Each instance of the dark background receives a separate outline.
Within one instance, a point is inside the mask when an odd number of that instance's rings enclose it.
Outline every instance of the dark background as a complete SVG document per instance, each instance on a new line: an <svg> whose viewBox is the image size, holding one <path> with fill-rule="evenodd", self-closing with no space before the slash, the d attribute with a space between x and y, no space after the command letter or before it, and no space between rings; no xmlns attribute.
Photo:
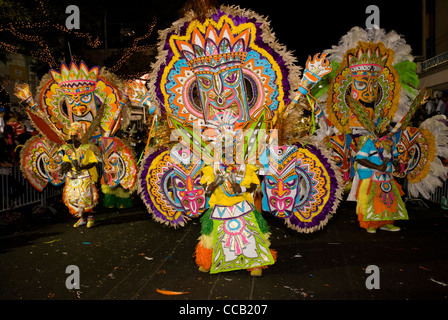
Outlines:
<svg viewBox="0 0 448 320"><path fill-rule="evenodd" d="M394 30L401 34L411 46L415 56L422 55L422 0L396 1L355 0L343 1L292 1L278 0L270 1L244 0L216 0L219 5L238 5L242 8L250 9L263 16L267 16L279 42L286 45L288 49L294 51L299 65L303 66L308 56L320 52L338 43L339 39L354 26L365 27L366 20L370 15L365 12L368 5L377 5L380 11L380 27L387 31ZM105 20L107 27L107 48L130 47L134 38L144 35L156 17L157 21L151 36L138 44L156 44L158 35L157 31L168 27L180 17L180 11L187 1L183 0L149 0L145 1L127 0L119 2L102 0L98 1L74 0L67 1L45 0L26 0L18 1L6 0L1 2L9 6L9 10L3 10L0 14L2 26L10 22L27 21L35 22L47 20L65 26L65 21L69 15L65 13L65 8L72 3L80 8L80 27L79 32L88 33L102 41L102 48L105 44ZM58 33L54 28L49 27L34 30L51 44L52 48L59 46L64 53L59 53L68 58L67 42L70 42L72 52L82 57L82 51L87 47L84 40L65 34ZM121 30L131 30L135 32L134 36L126 37L121 34ZM2 32L2 39L8 38L12 35ZM21 40L22 46L28 44ZM108 64L114 64L113 58ZM37 44L27 43L32 46ZM12 43L17 39L11 39Z"/></svg>

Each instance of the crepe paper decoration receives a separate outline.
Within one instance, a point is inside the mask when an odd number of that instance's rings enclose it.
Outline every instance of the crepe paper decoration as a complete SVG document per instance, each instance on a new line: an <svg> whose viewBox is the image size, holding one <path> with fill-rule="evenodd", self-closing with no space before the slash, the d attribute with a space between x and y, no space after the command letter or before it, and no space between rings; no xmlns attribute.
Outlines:
<svg viewBox="0 0 448 320"><path fill-rule="evenodd" d="M137 180L137 172L138 170L133 151L131 147L123 140L116 137L102 137L100 141L101 152L103 163L103 173L102 177L104 182L110 187L114 187L120 185L124 188L129 190L133 188Z"/></svg>
<svg viewBox="0 0 448 320"><path fill-rule="evenodd" d="M341 132L350 133L351 129L361 127L356 118L352 114L346 97L352 95L354 99L359 99L362 93L355 88L357 78L367 75L376 78L378 94L373 102L373 107L371 117L375 119L384 119L385 123L377 124L378 127L387 125L389 121L398 123L409 109L409 103L417 94L418 78L410 47L401 36L394 31L387 32L383 29L364 29L355 26L339 41L338 45L324 51L334 68L330 78L323 79L320 83L321 88L318 93L321 100L326 102L326 114L335 127ZM370 72L369 65L374 66Z"/></svg>
<svg viewBox="0 0 448 320"><path fill-rule="evenodd" d="M176 291L164 290L156 289L157 292L164 295L180 295L187 294L190 292L182 292Z"/></svg>
<svg viewBox="0 0 448 320"><path fill-rule="evenodd" d="M25 111L29 116L31 121L40 132L47 136L49 140L55 143L61 143L65 140L65 136L60 132L55 123L51 122L45 114L34 100L30 91L28 84L20 84L16 83L14 90L14 94L20 99L25 102Z"/></svg>
<svg viewBox="0 0 448 320"><path fill-rule="evenodd" d="M419 93L412 102L407 113L406 113L400 121L396 124L391 132L392 133L398 132L400 130L404 130L407 126L411 120L413 116L419 107L427 101L425 101L428 97L428 93L426 89L427 88L422 88Z"/></svg>
<svg viewBox="0 0 448 320"><path fill-rule="evenodd" d="M212 210L210 219L213 221L213 239L215 239L213 244L212 261L210 273L226 272L234 270L257 268L265 267L275 263L275 259L269 248L269 246L263 233L257 221L256 215L259 215L248 201L243 201L231 206L220 205L216 204Z"/></svg>
<svg viewBox="0 0 448 320"><path fill-rule="evenodd" d="M63 154L58 145L51 141L43 139L39 136L34 136L27 141L21 151L20 165L22 173L25 177L36 190L41 191L49 182L56 186L63 184L65 181L65 174L60 173Z"/></svg>
<svg viewBox="0 0 448 320"><path fill-rule="evenodd" d="M104 108L99 127L89 138L93 142L103 134L111 130L112 135L118 128L113 121L119 115L121 108L121 95L120 91L123 86L119 79L104 68L97 67L89 68L82 60L79 65L73 62L68 66L62 62L60 70L52 70L43 77L37 90L39 98L37 104L25 86L16 84L16 95L27 103L29 113L36 115L44 121L34 121L37 129L42 135L51 137L56 135L60 138L56 142L54 138L50 139L58 144L68 139L68 131L72 122L82 122L87 129L97 116L100 108ZM67 106L66 111L63 110L63 105ZM129 119L129 115L125 115L124 119Z"/></svg>
<svg viewBox="0 0 448 320"><path fill-rule="evenodd" d="M20 162L22 173L36 190L41 191L49 182L54 185L64 184L63 201L74 216L81 211L91 211L98 201L98 192L92 179L96 181L98 174L96 167L73 174L72 170L64 174L60 173L62 161L81 161L83 165L103 161L105 170L104 182L111 186L120 185L129 190L133 188L136 180L137 168L131 148L119 139L112 137L120 125L127 126L130 118L126 104L128 99L126 86L113 74L104 68L94 67L90 68L82 60L79 64L72 61L68 66L63 62L58 70L51 70L43 77L37 89L38 99L34 99L27 84L16 84L15 91L16 96L25 102L27 114L40 134L30 139L22 149ZM74 134L81 142L81 146L75 150L66 143ZM100 141L101 149L95 146Z"/></svg>
<svg viewBox="0 0 448 320"><path fill-rule="evenodd" d="M206 208L207 204L203 187L200 183L202 162L199 160L194 161L191 153L184 155L176 151L172 152L165 148L157 149L153 148L148 151L148 155L143 159L140 166L139 175L138 191L143 201L154 219L159 222L173 227L184 226L187 221L191 218L199 216Z"/></svg>
<svg viewBox="0 0 448 320"><path fill-rule="evenodd" d="M262 184L263 196L263 209L270 212L276 217L285 219L285 224L290 228L302 233L311 233L323 228L335 212L342 198L342 175L333 161L327 150L309 144L305 146L300 144L289 146L270 147L268 150L269 168Z"/></svg>
<svg viewBox="0 0 448 320"><path fill-rule="evenodd" d="M328 74L332 71L332 67L329 61L325 58L327 54L322 54L320 58L318 53L313 58L312 60L310 55L306 63L306 68L303 74L302 80L297 88L297 94L292 101L297 104L301 95L307 96L310 92L316 83L318 83L322 78L324 76Z"/></svg>
<svg viewBox="0 0 448 320"><path fill-rule="evenodd" d="M397 144L398 158L401 171L393 174L398 177L405 177L408 181L408 189L409 195L415 198L421 196L429 200L436 188L442 186L448 175L448 167L444 166L441 160L448 157L448 127L445 116L439 115L425 120L419 128L409 127L395 135L399 135Z"/></svg>
<svg viewBox="0 0 448 320"><path fill-rule="evenodd" d="M377 131L377 128L374 119L373 119L371 114L368 109L357 100L350 96L348 96L347 99L349 103L350 109L361 125L368 130L371 134L376 135Z"/></svg>
<svg viewBox="0 0 448 320"><path fill-rule="evenodd" d="M175 115L178 119L191 123L199 120L208 121L212 120L227 106L232 104L237 107L232 109L238 125L250 120L251 116L264 106L268 107L272 117L289 103L293 92L292 88L297 87L300 68L294 65L295 59L289 51L275 40L275 35L270 31L269 22L264 18L249 10L244 10L237 7L222 6L204 21L195 20L194 15L189 14L175 22L172 26L160 33L159 54L150 78L151 101L159 102L160 111L164 114ZM222 90L227 98L212 97L214 92L218 90L211 78L225 63L230 68L219 75L223 85ZM193 92L198 92L201 101L193 100ZM238 94L227 94L232 91Z"/></svg>
<svg viewBox="0 0 448 320"><path fill-rule="evenodd" d="M330 141L330 147L332 151L332 155L335 162L339 169L343 175L344 184L348 184L353 177L355 173L353 166L354 162L353 161L352 151L356 149L355 143L350 134L345 134L341 133L341 134L331 136Z"/></svg>

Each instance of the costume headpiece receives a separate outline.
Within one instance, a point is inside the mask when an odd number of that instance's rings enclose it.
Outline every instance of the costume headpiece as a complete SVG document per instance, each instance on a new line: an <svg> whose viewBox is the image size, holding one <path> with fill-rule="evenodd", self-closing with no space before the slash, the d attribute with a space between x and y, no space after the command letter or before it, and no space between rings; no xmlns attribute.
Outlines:
<svg viewBox="0 0 448 320"><path fill-rule="evenodd" d="M237 65L241 65L245 60L247 53L245 51L250 40L250 28L245 29L238 34L233 34L230 26L226 21L220 30L216 28L211 24L206 28L205 32L201 32L200 28L194 29L189 40L175 40L177 46L179 50L184 56L187 61L188 66L196 72L207 72L208 68L217 66L225 63L226 68Z"/></svg>
<svg viewBox="0 0 448 320"><path fill-rule="evenodd" d="M365 50L361 47L355 55L349 54L347 56L348 63L350 71L353 76L367 76L378 77L381 73L387 61L388 54L382 55L378 47L373 50L369 47Z"/></svg>
<svg viewBox="0 0 448 320"><path fill-rule="evenodd" d="M417 89L419 81L416 72L416 65L413 60L410 47L401 36L394 31L387 32L383 29L364 29L355 26L345 35L341 38L338 44L330 49L324 51L333 66L333 72L322 78L318 87L314 87L311 94L318 99L325 102L325 112L328 118L340 132L350 133L353 128L361 128L362 126L351 109L348 97L349 95L358 100L362 100L369 105L369 113L367 117L374 119L374 127L379 131L383 130L390 121L397 122L408 112L410 103L418 93ZM368 81L375 81L375 87L369 88ZM362 77L367 77L362 82L357 81ZM355 84L360 84L359 88Z"/></svg>
<svg viewBox="0 0 448 320"><path fill-rule="evenodd" d="M53 70L49 71L54 81L58 83L61 89L66 93L78 94L85 91L89 92L94 90L96 85L99 71L99 67L94 67L91 69L83 62L80 63L79 67L72 61L69 68L63 62L60 72Z"/></svg>
<svg viewBox="0 0 448 320"><path fill-rule="evenodd" d="M73 122L70 126L69 132L69 136L73 136L74 135L78 136L79 139L83 138L83 134L84 135L86 130L85 129L81 122Z"/></svg>

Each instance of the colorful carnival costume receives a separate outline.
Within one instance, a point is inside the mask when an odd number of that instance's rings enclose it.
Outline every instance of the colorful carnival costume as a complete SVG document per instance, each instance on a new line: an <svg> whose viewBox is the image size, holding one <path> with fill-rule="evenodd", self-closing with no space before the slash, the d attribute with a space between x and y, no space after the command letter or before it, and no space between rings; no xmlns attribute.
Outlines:
<svg viewBox="0 0 448 320"><path fill-rule="evenodd" d="M401 229L393 225L394 220L408 220L408 215L406 209L401 197L404 194L399 184L395 181L392 173L393 171L392 158L398 156L397 150L392 138L386 135L382 138L371 135L361 137L358 146L361 146L355 158L360 181L357 191L357 210L358 218L361 227L366 229L369 233L374 233L377 228L390 231L398 231Z"/></svg>
<svg viewBox="0 0 448 320"><path fill-rule="evenodd" d="M296 136L290 139L277 139L283 143L290 144L276 149L277 133L282 118L285 129L296 126L302 113L297 106L308 95L306 88L310 89L321 78L315 68L328 72L328 66L322 65L323 59L310 60L306 74L301 80L300 70L293 55L276 40L267 20L252 11L233 6L210 7L204 6L186 12L185 16L173 23L171 27L159 33L158 54L149 83L150 99L157 105L158 125L156 132L164 131L174 144L162 143L163 137L158 138L157 144L150 148L142 160L139 175L139 192L153 218L160 223L177 228L185 225L189 220L200 217L202 229L195 255L200 270L214 273L248 268L252 275L261 275L261 269L274 264L276 254L270 247L268 227L262 216L263 210L285 220L287 226L301 232L312 232L322 229L336 209L340 199L340 174L325 148L314 146L320 141L299 141ZM277 155L278 151L292 146L293 153L282 160ZM263 175L271 175L272 185L260 184ZM301 88L302 92L297 96L296 88ZM278 171L277 160L283 168ZM287 196L288 191L294 198Z"/></svg>
<svg viewBox="0 0 448 320"><path fill-rule="evenodd" d="M87 217L87 228L92 227L94 223L93 210L98 201L98 192L95 184L98 178L97 170L95 165L99 162L95 154L93 145L88 143L82 145L81 140L85 131L82 124L78 122L74 122L71 126L69 133L72 142L64 146L65 154L62 159L62 174L65 174L65 183L63 193L63 202L68 207L71 214L80 218L74 225L76 227L86 224L86 215Z"/></svg>
<svg viewBox="0 0 448 320"><path fill-rule="evenodd" d="M322 79L318 85L311 90L311 94L318 99L323 111L324 116L319 119L320 131L330 126L333 133L329 135L329 145L344 175L344 181L347 185L353 181L352 194L356 191L358 178L355 173L354 164L354 157L358 149L357 144L360 137L369 132L355 114L349 102L348 97L355 99L367 107L368 117L378 119L378 126L400 121L409 110L411 103L417 94L418 78L410 47L401 36L394 31L387 32L383 29L365 29L354 27L340 39L339 43L330 49L324 51L331 63L333 70ZM350 195L348 200L355 200Z"/></svg>
<svg viewBox="0 0 448 320"><path fill-rule="evenodd" d="M131 208L133 204L132 198L129 190L125 189L119 185L115 187L110 187L106 184L101 184L101 189L103 193L104 198L103 199L103 203L104 207L109 208L117 208L122 209L127 208Z"/></svg>
<svg viewBox="0 0 448 320"><path fill-rule="evenodd" d="M254 206L254 202L251 194L260 183L256 173L258 169L256 166L249 164L241 166L235 165L226 165L222 163L216 163L214 169L211 165L204 167L201 183L207 185L207 192L211 194L209 201L209 209L201 218L202 227L201 234L196 250L196 261L201 271L213 273L242 269L248 269L252 275L261 275L261 268L273 264L275 260L276 252L269 249L269 235L267 223Z"/></svg>
<svg viewBox="0 0 448 320"><path fill-rule="evenodd" d="M369 228L363 219L403 219L407 217L400 196L400 189L393 180L393 176L407 179L407 190L409 195L429 198L436 187L441 185L445 178L446 172L438 158L447 153L447 148L442 141L447 141L447 127L440 119L432 118L419 128L413 128L408 126L417 109L425 102L426 90L417 91L419 83L414 58L411 53L411 48L400 35L393 31L387 32L383 29L364 29L355 26L332 48L324 51L331 63L333 71L324 76L319 85L311 90L311 94L318 99L324 112L319 120L318 135L331 132L327 139L329 147L344 177L344 183L352 189L347 199L358 201L358 211L364 212L360 215L362 226ZM381 152L391 152L390 159L395 155L396 166L387 165L387 174L377 172L377 168L364 168L357 161L371 160L374 167L382 163L380 156ZM378 134L385 132L392 123L396 125L384 138L378 138ZM384 144L373 159L371 154L380 144ZM393 211L389 205L386 210L379 205L383 202L394 207ZM370 171L361 175L362 170ZM375 189L377 197L373 197ZM357 198L356 193L363 199Z"/></svg>
<svg viewBox="0 0 448 320"><path fill-rule="evenodd" d="M21 152L21 170L32 186L41 192L48 183L58 186L65 183L63 198L71 213L76 216L93 209L98 197L95 183L98 177L97 166L93 167L93 163L102 162L99 168L103 168L102 182L113 188L119 185L128 190L132 190L136 180L137 166L131 149L121 140L113 135L119 128L128 126L130 115L127 106L128 99L126 85L114 75L103 68L96 67L90 68L83 62L78 63L72 62L68 66L63 62L59 70L52 70L43 77L37 91L39 99L36 103L27 84L16 84L15 95L26 103L25 111L39 133L27 142ZM65 170L61 170L64 163ZM92 167L86 170L85 166Z"/></svg>

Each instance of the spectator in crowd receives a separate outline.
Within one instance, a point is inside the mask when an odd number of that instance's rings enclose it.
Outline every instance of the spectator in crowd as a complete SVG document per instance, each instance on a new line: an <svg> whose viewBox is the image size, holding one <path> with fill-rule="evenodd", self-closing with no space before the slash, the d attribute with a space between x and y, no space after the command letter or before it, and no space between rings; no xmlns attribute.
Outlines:
<svg viewBox="0 0 448 320"><path fill-rule="evenodd" d="M25 132L25 128L22 122L21 123L22 118L21 114L17 111L13 111L10 116L9 121L8 119L7 124L11 126L13 129L14 133L16 137Z"/></svg>
<svg viewBox="0 0 448 320"><path fill-rule="evenodd" d="M444 92L441 98L438 103L436 111L441 115L448 115L447 110L448 92Z"/></svg>
<svg viewBox="0 0 448 320"><path fill-rule="evenodd" d="M16 145L15 137L14 132L12 127L8 125L5 125L4 130L1 136L0 143L0 165L3 167L7 167L11 166L14 162L15 156L15 152L14 152Z"/></svg>
<svg viewBox="0 0 448 320"><path fill-rule="evenodd" d="M435 111L437 106L435 95L432 95L431 99L427 102L425 108L426 106L426 113L428 117L432 115Z"/></svg>

